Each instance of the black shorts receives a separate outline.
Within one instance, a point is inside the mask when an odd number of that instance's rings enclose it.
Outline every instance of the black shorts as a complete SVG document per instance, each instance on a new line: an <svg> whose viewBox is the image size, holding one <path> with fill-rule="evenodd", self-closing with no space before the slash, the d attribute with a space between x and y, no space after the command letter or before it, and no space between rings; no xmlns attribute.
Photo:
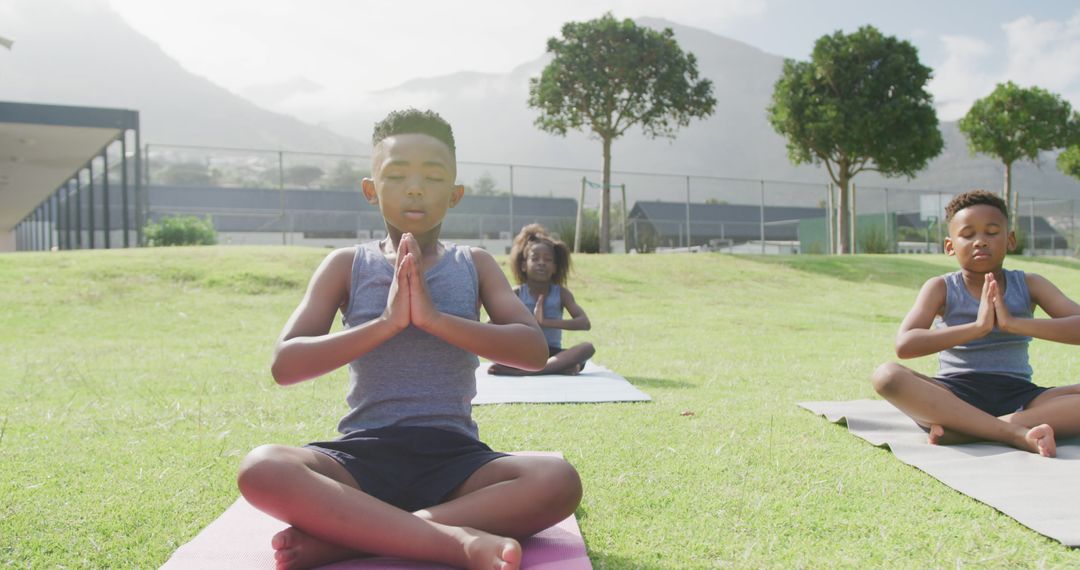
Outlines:
<svg viewBox="0 0 1080 570"><path fill-rule="evenodd" d="M935 380L944 386L960 399L996 417L1016 412L1024 407L1048 388L1038 386L1029 381L1009 376L974 372L962 375L947 377L936 377Z"/></svg>
<svg viewBox="0 0 1080 570"><path fill-rule="evenodd" d="M353 477L362 491L378 499L409 512L430 507L445 501L446 497L483 465L506 454L492 451L487 445L466 435L436 428L393 426L352 432L334 441L309 443L306 447L323 453L339 462Z"/></svg>

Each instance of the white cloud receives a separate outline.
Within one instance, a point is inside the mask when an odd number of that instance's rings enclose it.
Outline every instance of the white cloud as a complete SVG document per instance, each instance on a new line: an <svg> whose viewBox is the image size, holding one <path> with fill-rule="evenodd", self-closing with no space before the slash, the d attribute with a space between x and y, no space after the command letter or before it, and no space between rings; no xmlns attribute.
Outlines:
<svg viewBox="0 0 1080 570"><path fill-rule="evenodd" d="M973 37L945 35L941 37L945 52L945 61L935 68L933 77L929 84L928 88L934 97L940 120L954 120L964 115L976 98L993 88L995 77L979 70L985 67L984 63L994 52L992 45Z"/></svg>
<svg viewBox="0 0 1080 570"><path fill-rule="evenodd" d="M1080 92L1080 10L1067 22L1046 21L1040 22L1030 17L1022 18L1004 25L1009 47L1005 76L1017 83L1025 86L1036 85L1060 94ZM1080 101L1073 100L1074 105Z"/></svg>
<svg viewBox="0 0 1080 570"><path fill-rule="evenodd" d="M1076 109L1080 109L1080 9L1067 21L1044 20L1040 21L1028 15L1002 25L1005 36L1005 45L1000 54L984 41L964 36L940 36L946 54L944 62L937 66L929 89L934 94L940 120L954 120L963 116L974 101L989 94L998 83L1009 81L1025 86L1038 86L1063 96Z"/></svg>

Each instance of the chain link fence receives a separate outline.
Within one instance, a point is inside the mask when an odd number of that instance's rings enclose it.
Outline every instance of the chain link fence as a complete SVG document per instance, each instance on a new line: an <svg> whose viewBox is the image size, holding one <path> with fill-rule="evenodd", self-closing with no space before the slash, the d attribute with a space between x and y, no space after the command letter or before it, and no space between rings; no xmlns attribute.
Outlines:
<svg viewBox="0 0 1080 570"><path fill-rule="evenodd" d="M145 215L149 221L184 214L210 217L219 234L219 242L340 246L386 235L382 217L360 192L360 180L370 174L370 157L364 156L150 144L143 149L147 192ZM622 171L613 171L611 194L612 252L719 251L762 254L826 253L836 251L835 209L838 191L829 184ZM441 235L454 241L478 245L500 253L506 251L514 234L525 224L539 222L571 244L579 237L583 251L595 250L602 189L598 170L516 164L458 161L458 182L466 187L466 199L448 213ZM944 234L943 209L953 194L927 189L919 190L861 186L856 179L851 232L856 253L939 253ZM1076 201L1021 196L1017 238L1025 252L1043 255L1076 255L1077 241Z"/></svg>

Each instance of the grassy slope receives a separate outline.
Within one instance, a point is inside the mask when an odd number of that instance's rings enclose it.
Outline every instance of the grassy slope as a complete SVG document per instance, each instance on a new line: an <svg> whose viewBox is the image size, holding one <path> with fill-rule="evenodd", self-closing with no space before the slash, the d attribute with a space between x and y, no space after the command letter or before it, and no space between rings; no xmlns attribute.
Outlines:
<svg viewBox="0 0 1080 570"><path fill-rule="evenodd" d="M579 256L570 286L595 323L593 332L569 334L568 342L588 338L598 346L597 360L619 371L655 398L647 404L488 406L475 409L484 439L500 450L560 450L580 469L587 491L578 515L597 568L658 568L796 566L1080 566L1080 551L1065 549L917 471L795 406L797 401L873 397L866 378L877 364L891 358L891 337L924 278L953 269L945 257L743 258L715 255L649 256ZM218 248L0 255L0 566L155 567L223 510L236 496L233 478L239 458L258 443L300 443L329 436L344 411L345 372L290 388L275 387L266 372L272 343L323 253L310 248ZM1080 372L1076 348L1036 341L1031 348L1038 382L1049 385L1076 382ZM1080 273L1072 266L1012 259L1009 266L1045 274L1073 298L1080 298ZM933 359L921 359L914 366L932 372Z"/></svg>

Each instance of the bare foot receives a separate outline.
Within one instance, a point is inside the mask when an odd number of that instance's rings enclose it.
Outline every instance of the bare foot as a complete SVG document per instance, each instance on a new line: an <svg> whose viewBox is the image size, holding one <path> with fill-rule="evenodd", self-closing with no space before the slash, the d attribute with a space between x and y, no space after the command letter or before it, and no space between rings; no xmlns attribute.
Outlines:
<svg viewBox="0 0 1080 570"><path fill-rule="evenodd" d="M958 444L971 443L979 440L961 433L949 430L940 425L931 425L928 434L928 442L933 445L953 445Z"/></svg>
<svg viewBox="0 0 1080 570"><path fill-rule="evenodd" d="M928 433L928 443L932 445L941 445L940 441L944 435L945 432L943 426L934 424L930 426Z"/></svg>
<svg viewBox="0 0 1080 570"><path fill-rule="evenodd" d="M467 536L465 544L465 553L468 560L468 568L474 570L516 570L520 568L522 556L522 550L520 544L514 539L502 537L465 527L461 527Z"/></svg>
<svg viewBox="0 0 1080 570"><path fill-rule="evenodd" d="M1030 429L1025 436L1031 451L1036 452L1045 457L1056 457L1056 444L1053 429L1048 424L1041 424Z"/></svg>
<svg viewBox="0 0 1080 570"><path fill-rule="evenodd" d="M272 536L271 545L275 551L274 556L277 570L290 570L305 569L362 556L360 552L323 541L307 534L294 527L290 527Z"/></svg>

